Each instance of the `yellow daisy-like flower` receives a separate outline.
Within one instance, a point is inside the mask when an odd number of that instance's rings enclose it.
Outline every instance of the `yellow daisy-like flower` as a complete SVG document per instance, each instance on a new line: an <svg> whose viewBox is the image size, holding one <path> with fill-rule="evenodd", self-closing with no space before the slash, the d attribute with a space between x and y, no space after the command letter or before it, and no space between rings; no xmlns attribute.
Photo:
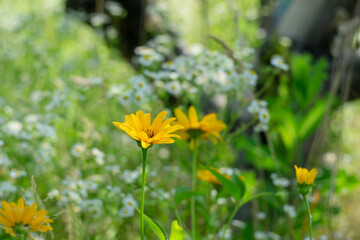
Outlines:
<svg viewBox="0 0 360 240"><path fill-rule="evenodd" d="M188 117L180 108L176 108L174 113L177 119L176 123L185 127L179 133L182 139L191 139L190 146L193 147L194 145L194 137L198 141L200 137L204 139L208 138L217 144L217 139L222 140L221 135L220 137L220 132L226 128L226 125L222 121L217 119L217 114L213 113L207 115L199 121L197 113L194 106L190 106L188 110Z"/></svg>
<svg viewBox="0 0 360 240"><path fill-rule="evenodd" d="M197 170L197 178L202 181L205 181L220 185L221 185L221 183L211 171L207 170ZM216 171L228 179L231 180L231 177L229 175L221 173L219 169L216 169Z"/></svg>
<svg viewBox="0 0 360 240"><path fill-rule="evenodd" d="M151 125L151 116L149 112L145 114L141 111L137 111L135 116L134 114L124 116L126 120L124 123L116 122L112 122L115 126L124 131L131 137L140 143L142 148L146 149L153 144L169 144L174 142L174 138L180 138L180 136L172 133L184 127L180 125L169 125L177 118L171 118L164 120L166 116L167 112L165 111L160 112L155 118Z"/></svg>
<svg viewBox="0 0 360 240"><path fill-rule="evenodd" d="M23 198L19 198L17 205L14 201L9 203L5 201L1 202L3 209L0 209L0 222L3 226L5 231L12 236L16 236L16 232L13 230L18 226L24 225L22 231L33 232L44 232L51 231L54 229L48 224L54 221L46 217L48 211L42 210L37 211L38 206L35 202L30 206L25 206ZM28 234L28 238L33 239L29 236Z"/></svg>
<svg viewBox="0 0 360 240"><path fill-rule="evenodd" d="M296 176L298 184L304 184L304 183L308 185L312 185L314 182L315 178L317 174L317 171L314 167L310 172L308 169L299 167L298 168L295 164Z"/></svg>

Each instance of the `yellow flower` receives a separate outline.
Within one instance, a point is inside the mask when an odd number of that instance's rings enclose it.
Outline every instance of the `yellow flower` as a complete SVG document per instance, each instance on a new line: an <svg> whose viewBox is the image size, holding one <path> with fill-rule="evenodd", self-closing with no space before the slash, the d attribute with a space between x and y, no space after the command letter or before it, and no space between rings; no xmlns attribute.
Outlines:
<svg viewBox="0 0 360 240"><path fill-rule="evenodd" d="M54 229L48 224L54 221L46 217L48 211L42 210L37 211L38 206L35 202L30 206L25 206L24 201L21 197L17 204L14 202L9 203L5 201L1 202L3 209L0 209L0 222L3 226L5 231L12 236L16 236L14 229L15 227L23 225L24 226L24 230L34 232L44 232L51 231ZM32 239L29 235L27 236Z"/></svg>
<svg viewBox="0 0 360 240"><path fill-rule="evenodd" d="M137 111L135 116L134 114L124 116L126 120L124 123L116 122L112 122L115 126L124 131L131 137L140 143L143 149L149 148L148 147L153 144L166 144L173 143L174 141L173 137L180 138L180 136L172 133L178 130L184 128L180 125L169 125L177 118L170 118L164 121L167 113L166 111L162 111L157 115L152 124L151 123L151 116L149 112L145 114L141 111Z"/></svg>
<svg viewBox="0 0 360 240"><path fill-rule="evenodd" d="M309 170L305 168L297 167L295 164L296 176L298 184L304 184L304 183L308 185L312 185L314 182L317 172L317 171L314 167L309 173Z"/></svg>
<svg viewBox="0 0 360 240"><path fill-rule="evenodd" d="M207 170L197 170L197 178L201 180L201 181L205 181L220 185L221 185L221 183L211 171ZM231 177L229 175L221 173L219 169L215 169L217 172L221 174L228 179L231 180Z"/></svg>
<svg viewBox="0 0 360 240"><path fill-rule="evenodd" d="M217 139L222 140L221 135L220 137L220 132L226 128L226 125L222 121L217 119L217 115L214 113L209 114L199 121L197 113L194 107L190 106L188 110L189 118L180 108L176 108L174 112L177 119L176 123L181 125L185 127L179 132L182 139L191 139L190 147L193 147L195 138L199 140L198 136L205 139L208 138L217 144Z"/></svg>

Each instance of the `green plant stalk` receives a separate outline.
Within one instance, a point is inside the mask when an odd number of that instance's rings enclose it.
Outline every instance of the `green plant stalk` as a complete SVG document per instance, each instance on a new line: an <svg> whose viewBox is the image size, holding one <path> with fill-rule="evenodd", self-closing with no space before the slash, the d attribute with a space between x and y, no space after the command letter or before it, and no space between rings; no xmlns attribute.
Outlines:
<svg viewBox="0 0 360 240"><path fill-rule="evenodd" d="M268 192L264 192L262 193L256 194L245 199L237 203L228 220L223 231L222 238L223 240L225 237L226 231L230 226L230 225L238 210L246 203L250 201L259 197L266 196L276 196L276 194L274 193Z"/></svg>
<svg viewBox="0 0 360 240"><path fill-rule="evenodd" d="M310 240L314 239L312 237L312 217L308 201L307 196L306 194L302 194L303 198L304 201L306 206L309 218L309 234Z"/></svg>
<svg viewBox="0 0 360 240"><path fill-rule="evenodd" d="M141 240L144 240L144 210L145 192L145 188L146 170L147 153L147 149L142 148L143 156L142 176L141 193L141 214L140 218L141 230Z"/></svg>
<svg viewBox="0 0 360 240"><path fill-rule="evenodd" d="M196 143L198 139L194 139L193 159L192 166L192 191L195 192L196 190L196 183L197 165L197 161L198 147ZM192 240L196 240L196 220L195 201L195 196L191 198L191 230Z"/></svg>

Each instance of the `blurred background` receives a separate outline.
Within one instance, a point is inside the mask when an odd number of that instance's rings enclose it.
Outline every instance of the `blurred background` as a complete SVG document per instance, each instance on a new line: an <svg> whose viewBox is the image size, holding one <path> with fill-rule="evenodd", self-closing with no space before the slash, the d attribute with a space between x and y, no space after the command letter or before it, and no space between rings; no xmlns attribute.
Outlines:
<svg viewBox="0 0 360 240"><path fill-rule="evenodd" d="M320 202L314 213L317 236L324 234L329 237L315 239L360 239L360 205L359 201L360 135L360 4L358 0L139 0L54 0L12 1L0 0L0 123L3 131L0 135L0 161L2 181L6 181L11 164L23 166L29 176L38 176L38 182L47 181L46 187L38 183L40 197L44 199L53 186L57 189L57 183L66 178L65 169L71 175L79 175L68 170L74 165L79 167L84 163L79 160L75 165L69 151L81 138L87 147L95 143L114 159L118 158L114 139L121 141L109 131L111 120L123 119L121 112L135 111L136 107L122 108L118 95L123 92L123 87L113 87L128 83L131 77L143 71L145 65L139 64L138 56L142 56L140 46L146 46L162 54L164 62L179 56L191 54L204 48L220 52L244 65L250 64L259 76L255 90L262 99L266 99L270 107L271 121L269 134L260 134L258 142L265 143L272 139L279 159L283 162L293 163L299 160L304 166L320 168ZM251 170L255 168L268 179L275 168L271 162L254 163L253 159L264 157L250 144L245 143L249 134L236 139L235 144L239 152L234 153L230 162L232 166ZM56 140L45 140L51 133L35 137L16 136L17 123L10 121L30 122L24 118L30 114L41 112L41 121L57 126L47 130L56 132ZM273 55L281 55L289 65L289 73L270 75L267 67ZM67 223L74 212L68 212L62 224L69 235L62 239L106 239L99 237L80 238L88 225L81 225L79 236L75 234L77 221L72 225ZM242 112L245 108L229 97L226 103L230 110L223 113L231 121L231 110ZM222 109L213 99L213 95L209 94L205 97L204 112ZM180 99L176 96L160 97L166 103L162 105L170 110L179 105ZM29 188L31 184L30 178L19 181L16 177L10 181L18 188ZM233 132L246 120L240 118L234 120L234 128L228 131ZM291 179L294 169L281 167L281 171ZM250 210L239 214L239 218L249 219ZM16 141L8 143L5 134L12 134ZM123 157L131 160L131 154L122 150ZM262 149L270 156L272 146ZM122 159L129 166L136 167L133 162ZM220 156L227 160L226 148ZM122 225L129 233L134 228ZM62 208L55 204L54 214ZM86 170L96 174L93 166ZM124 239L132 239L133 235L127 234ZM9 195L0 191L2 199ZM97 230L90 227L94 237ZM276 203L268 203L270 207L275 207ZM294 225L300 228L298 222L294 221ZM290 236L283 239L298 239ZM31 165L33 161L37 162L36 166Z"/></svg>

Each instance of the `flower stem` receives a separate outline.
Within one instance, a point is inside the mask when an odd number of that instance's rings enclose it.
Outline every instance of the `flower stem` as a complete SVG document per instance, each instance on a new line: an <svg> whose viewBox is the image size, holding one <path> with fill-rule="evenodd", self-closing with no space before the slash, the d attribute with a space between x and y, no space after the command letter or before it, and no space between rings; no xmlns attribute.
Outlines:
<svg viewBox="0 0 360 240"><path fill-rule="evenodd" d="M306 194L302 194L303 198L304 201L306 206L309 218L309 234L310 240L314 239L312 237L312 216L310 210L309 204L308 201L307 196Z"/></svg>
<svg viewBox="0 0 360 240"><path fill-rule="evenodd" d="M196 190L196 183L197 165L197 161L198 147L196 143L198 139L194 139L193 159L192 168L192 191L195 192ZM192 240L196 240L196 220L195 201L195 197L194 195L191 199L191 230Z"/></svg>
<svg viewBox="0 0 360 240"><path fill-rule="evenodd" d="M145 191L145 187L146 169L147 151L147 149L142 148L143 156L142 176L141 194L141 224L141 240L144 240L144 209Z"/></svg>

